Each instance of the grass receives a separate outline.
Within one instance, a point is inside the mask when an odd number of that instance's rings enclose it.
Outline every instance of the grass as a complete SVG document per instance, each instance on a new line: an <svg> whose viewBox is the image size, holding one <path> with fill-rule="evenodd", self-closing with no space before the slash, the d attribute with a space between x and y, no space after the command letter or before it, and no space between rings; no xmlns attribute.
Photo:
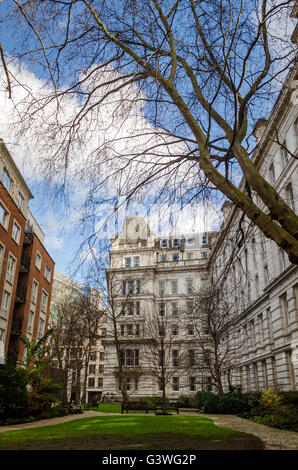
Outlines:
<svg viewBox="0 0 298 470"><path fill-rule="evenodd" d="M81 419L57 425L35 428L30 428L17 431L6 432L0 435L0 449L4 445L23 442L27 440L41 440L60 439L73 436L81 435L114 435L130 437L140 434L162 433L196 435L211 438L227 438L241 434L232 430L218 427L214 425L212 420L202 417L179 417L173 416L169 417L131 416L100 416L100 417Z"/></svg>

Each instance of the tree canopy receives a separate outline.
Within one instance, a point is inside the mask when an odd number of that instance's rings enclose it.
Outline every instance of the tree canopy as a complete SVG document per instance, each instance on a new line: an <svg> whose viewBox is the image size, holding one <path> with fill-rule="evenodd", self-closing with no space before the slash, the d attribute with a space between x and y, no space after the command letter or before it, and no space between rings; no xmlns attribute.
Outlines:
<svg viewBox="0 0 298 470"><path fill-rule="evenodd" d="M28 64L48 84L38 97L29 92L19 108L23 131L37 128L42 132L45 155L43 166L50 175L62 173L67 176L74 154L86 152L87 140L90 145L82 170L82 177L89 176L89 199L96 204L99 187L114 188L128 199L154 192L157 198L165 194L188 201L217 189L256 224L265 235L286 251L292 264L298 262L298 219L290 206L260 172L253 159L254 140L251 136L255 123L264 113L268 115L286 74L295 65L295 47L286 34L286 28L294 1L242 0L235 2L224 0L197 1L193 0L107 0L94 1L80 0L29 0L25 2L14 0L2 19L5 24L16 21L19 28L15 49L5 44L1 50L4 75L9 94L13 96L17 75L12 56ZM66 106L74 97L77 102L71 113Z"/></svg>

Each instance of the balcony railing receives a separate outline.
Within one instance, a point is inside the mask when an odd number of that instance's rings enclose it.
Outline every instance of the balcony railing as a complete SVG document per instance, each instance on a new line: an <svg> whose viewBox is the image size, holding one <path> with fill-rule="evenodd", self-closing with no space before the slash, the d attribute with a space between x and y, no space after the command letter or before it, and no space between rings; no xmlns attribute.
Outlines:
<svg viewBox="0 0 298 470"><path fill-rule="evenodd" d="M16 291L16 295L15 302L21 303L25 303L27 287L26 285L22 283L18 283Z"/></svg>
<svg viewBox="0 0 298 470"><path fill-rule="evenodd" d="M22 331L23 317L22 317L19 315L14 313L11 326L11 335L19 336L20 335Z"/></svg>
<svg viewBox="0 0 298 470"><path fill-rule="evenodd" d="M30 256L27 255L23 253L21 257L20 264L20 269L19 267L20 272L28 272L30 267L30 260L31 260Z"/></svg>
<svg viewBox="0 0 298 470"><path fill-rule="evenodd" d="M27 223L24 234L23 244L28 245L33 243L34 231L32 226L27 222Z"/></svg>

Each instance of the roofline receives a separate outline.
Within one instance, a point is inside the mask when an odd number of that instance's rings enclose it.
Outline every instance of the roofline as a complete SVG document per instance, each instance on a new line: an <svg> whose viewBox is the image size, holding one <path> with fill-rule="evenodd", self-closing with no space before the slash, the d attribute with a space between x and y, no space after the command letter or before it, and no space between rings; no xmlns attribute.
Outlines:
<svg viewBox="0 0 298 470"><path fill-rule="evenodd" d="M28 192L31 199L34 199L34 197L24 178L16 164L12 156L2 138L0 138L0 144L4 150L6 154L9 158L13 166L15 171L22 182L26 188Z"/></svg>

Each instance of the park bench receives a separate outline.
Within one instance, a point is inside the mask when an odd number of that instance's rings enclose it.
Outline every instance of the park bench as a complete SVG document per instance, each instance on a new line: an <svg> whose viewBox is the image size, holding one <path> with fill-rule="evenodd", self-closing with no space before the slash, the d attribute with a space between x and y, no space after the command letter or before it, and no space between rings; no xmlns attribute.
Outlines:
<svg viewBox="0 0 298 470"><path fill-rule="evenodd" d="M147 404L149 403L145 402L135 402L137 401L133 402L121 403L121 415L126 410L127 414L129 410L139 410L146 411L146 413L147 415L149 410L154 410L155 408Z"/></svg>
<svg viewBox="0 0 298 470"><path fill-rule="evenodd" d="M67 403L65 403L62 405L66 408L67 408L69 414L79 414L83 413L83 411L80 407L75 404L71 402Z"/></svg>
<svg viewBox="0 0 298 470"><path fill-rule="evenodd" d="M172 411L170 410L174 411L175 410L179 415L179 409L178 402L176 401L169 401L166 406L167 410ZM156 415L157 411L162 411L162 403L160 402L156 403L155 404L155 413Z"/></svg>

